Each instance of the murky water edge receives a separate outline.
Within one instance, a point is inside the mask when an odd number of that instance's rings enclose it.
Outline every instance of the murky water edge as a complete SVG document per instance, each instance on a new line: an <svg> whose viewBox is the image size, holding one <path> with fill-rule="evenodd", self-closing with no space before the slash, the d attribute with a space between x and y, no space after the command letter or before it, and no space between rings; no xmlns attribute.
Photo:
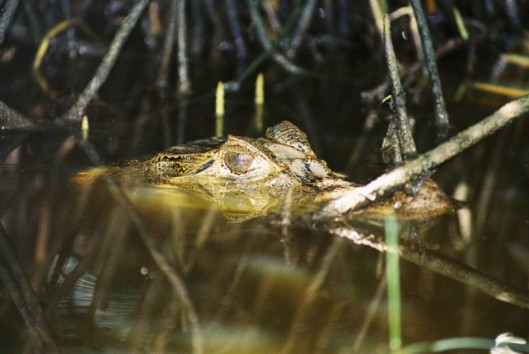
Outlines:
<svg viewBox="0 0 529 354"><path fill-rule="evenodd" d="M147 188L138 188L127 192L158 252L182 279L200 322L207 351L250 352L262 353L289 350L315 352L348 352L358 344L361 351L386 352L387 318L383 282L383 255L376 251L302 222L285 223L280 214L236 223L231 222L214 206L184 198L164 200ZM72 182L73 174L81 168L58 155L56 151L75 149L75 138L67 136L43 143L29 135L7 154L2 169L2 221L17 256L40 297L58 343L67 352L116 350L137 351L147 348L178 352L192 351L192 337L181 301L146 249L136 225L112 197L105 185L81 188ZM484 221L476 223L471 236L461 234L461 213L464 209L479 221L483 195L476 189L460 212L449 215L427 226L401 222L401 235L404 239L435 251L517 288L524 288L527 271L523 260L524 244L520 242L529 230L524 212L528 202L514 183L495 190ZM408 342L463 335L495 336L504 329L523 334L528 318L526 310L495 300L478 290L403 260L402 265L403 320L404 339ZM469 176L474 172L460 168L490 148L481 145L438 171L439 181L449 187L454 181L454 170ZM3 312L4 339L14 348L25 347L24 325ZM356 220L348 225L364 232L380 232L381 228L366 220ZM361 332L368 320L367 332Z"/></svg>

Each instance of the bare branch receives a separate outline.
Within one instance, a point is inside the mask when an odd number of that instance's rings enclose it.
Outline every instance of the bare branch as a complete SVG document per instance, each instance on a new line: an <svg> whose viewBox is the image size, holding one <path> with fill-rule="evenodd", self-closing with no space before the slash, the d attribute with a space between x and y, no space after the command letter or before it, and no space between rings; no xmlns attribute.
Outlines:
<svg viewBox="0 0 529 354"><path fill-rule="evenodd" d="M149 1L150 0L139 0L134 6L123 22L116 34L107 52L92 79L81 94L76 103L69 109L65 115L58 119L58 123L80 123L87 107L90 102L96 95L98 91L105 81L114 65L119 54L124 44Z"/></svg>
<svg viewBox="0 0 529 354"><path fill-rule="evenodd" d="M413 180L423 178L431 174L436 167L452 158L514 120L529 114L529 94L505 105L491 115L474 125L459 133L452 138L426 153L411 161L382 175L366 185L344 192L344 195L331 201L324 207L322 215L326 217L338 217L350 211L356 210L378 199Z"/></svg>
<svg viewBox="0 0 529 354"><path fill-rule="evenodd" d="M436 118L436 125L443 127L447 127L449 124L448 116L443 95L435 58L435 54L431 40L430 34L422 6L419 0L410 0L414 12L422 43L422 45L429 75L429 78L432 83L432 90L434 95Z"/></svg>
<svg viewBox="0 0 529 354"><path fill-rule="evenodd" d="M529 294L520 290L510 286L501 281L482 273L475 269L433 251L415 245L407 244L403 242L399 243L398 252L399 256L408 261L462 283L476 288L488 295L498 300L518 306L525 309L529 309ZM391 252L386 244L373 235L364 235L351 228L345 227L339 227L328 231L333 234L350 239L355 243L368 246L382 252Z"/></svg>

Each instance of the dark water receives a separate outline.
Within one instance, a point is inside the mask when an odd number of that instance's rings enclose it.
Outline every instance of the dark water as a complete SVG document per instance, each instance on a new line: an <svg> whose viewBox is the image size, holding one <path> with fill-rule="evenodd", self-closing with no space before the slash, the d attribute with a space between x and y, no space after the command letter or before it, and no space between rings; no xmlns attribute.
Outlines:
<svg viewBox="0 0 529 354"><path fill-rule="evenodd" d="M236 78L235 69L223 70L223 63L199 62L192 67L193 93L182 100L172 91L161 94L151 86L134 92L140 79L147 71L137 55L126 58L120 70L102 90L101 99L89 108L91 124L87 146L78 130L58 129L24 133L0 132L0 218L15 259L32 285L55 342L64 353L192 352L201 338L204 353L388 353L388 309L385 284L385 255L374 248L381 247L381 227L361 218L322 223L302 218L285 219L282 215L263 215L230 222L217 207L184 194L166 196L148 188L125 189L125 204L121 192L113 195L106 184L80 187L73 182L75 174L92 166L144 156L184 141L210 137L214 132L214 91L217 81ZM449 195L464 200L458 211L427 224L399 220L401 243L407 247L401 260L402 324L403 344L466 336L493 339L505 331L524 338L529 338L529 303L519 299L529 295L529 124L526 119L518 121L437 169L434 177ZM316 153L334 170L345 172L352 180L363 183L385 171L379 152L391 109L378 98L367 100L363 94L383 81L385 73L382 54L374 55L373 42L363 39L340 55L323 48L324 61L313 63L308 74L295 77L267 61L263 67L266 85L265 127L289 119L307 133ZM507 98L468 88L465 53L458 52L439 63L452 125L451 134L473 124L500 107ZM13 302L22 296L4 284L0 289L0 341L7 352L29 352L32 335ZM2 99L27 115L45 119L56 116L67 102L50 100L44 105L26 75L4 91ZM253 82L247 81L238 92L227 93L225 132L238 135L260 136L253 128ZM428 86L413 82L408 97L410 113L416 121L415 135L420 152L437 145ZM484 57L471 79L487 81L496 57ZM524 88L526 69L516 69L506 82ZM352 230L375 235L373 239L352 238ZM368 116L377 118L371 130L365 122ZM399 51L409 50L409 43L395 44ZM29 96L35 105L24 105ZM499 296L500 288L510 296Z"/></svg>
<svg viewBox="0 0 529 354"><path fill-rule="evenodd" d="M384 287L384 257L379 251L333 234L332 227L299 223L283 226L281 216L264 216L232 224L213 206L186 198L177 201L161 197L146 187L126 191L137 215L126 212L105 185L80 188L71 181L75 173L89 166L77 137L66 131L22 134L4 134L6 149L3 154L1 199L2 221L16 255L38 295L55 340L64 352L192 352L194 337L188 311L197 316L206 352L247 353L294 352L333 353L383 353L388 351L387 305ZM469 190L465 207L427 227L403 222L400 233L406 242L431 250L461 265L466 265L509 286L527 291L527 258L529 230L527 187L527 147L521 131L527 130L527 123L522 120L442 167L435 176L448 193L465 184ZM428 267L403 260L401 264L403 340L405 344L461 336L494 337L506 331L526 338L529 313L526 309L494 299L475 286L469 286ZM2 340L12 352L22 351L28 342L28 333L5 292L1 313ZM135 137L125 125L123 130L94 129L89 140L104 156L127 155L126 148ZM182 299L181 289L168 279L146 246L139 227L152 242L151 246L183 283L186 298L190 300L191 308ZM320 147L323 152L341 151L336 159L345 166L350 146L322 139ZM366 162L363 174L374 175L383 167ZM376 161L377 150L369 147L363 157L363 161ZM461 231L465 221L470 224L470 231ZM350 229L359 225L340 224ZM137 149L150 150L137 143Z"/></svg>

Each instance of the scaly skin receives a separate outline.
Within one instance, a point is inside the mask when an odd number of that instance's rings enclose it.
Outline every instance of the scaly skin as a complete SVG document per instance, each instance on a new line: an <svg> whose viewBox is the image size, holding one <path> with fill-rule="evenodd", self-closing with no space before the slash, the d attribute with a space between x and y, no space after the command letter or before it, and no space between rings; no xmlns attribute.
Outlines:
<svg viewBox="0 0 529 354"><path fill-rule="evenodd" d="M226 139L211 139L175 146L148 159L131 161L119 167L105 167L81 173L78 177L78 181L91 181L105 173L120 181L166 189L190 192L216 204L223 210L246 215L243 220L260 215L279 212L284 206L286 198L292 211L315 210L324 203L357 186L329 169L325 161L318 159L312 149L305 133L287 120L277 125L267 129L265 138L256 139L229 135ZM369 206L366 210L372 214L383 214L394 212L403 218L421 219L439 215L452 210L452 205L439 186L432 180L426 179L415 193L397 191L382 203Z"/></svg>

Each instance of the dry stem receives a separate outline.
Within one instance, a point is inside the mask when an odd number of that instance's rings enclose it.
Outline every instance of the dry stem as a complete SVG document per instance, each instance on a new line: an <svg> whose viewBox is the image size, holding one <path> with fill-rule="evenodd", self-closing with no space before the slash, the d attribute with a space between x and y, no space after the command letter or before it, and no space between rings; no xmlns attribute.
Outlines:
<svg viewBox="0 0 529 354"><path fill-rule="evenodd" d="M468 128L435 148L411 161L380 176L371 182L364 186L352 189L344 193L344 195L329 202L319 216L325 218L341 216L345 213L356 210L378 199L411 181L423 178L431 174L436 167L452 158L514 120L529 113L529 94L505 105L491 115L474 125Z"/></svg>

